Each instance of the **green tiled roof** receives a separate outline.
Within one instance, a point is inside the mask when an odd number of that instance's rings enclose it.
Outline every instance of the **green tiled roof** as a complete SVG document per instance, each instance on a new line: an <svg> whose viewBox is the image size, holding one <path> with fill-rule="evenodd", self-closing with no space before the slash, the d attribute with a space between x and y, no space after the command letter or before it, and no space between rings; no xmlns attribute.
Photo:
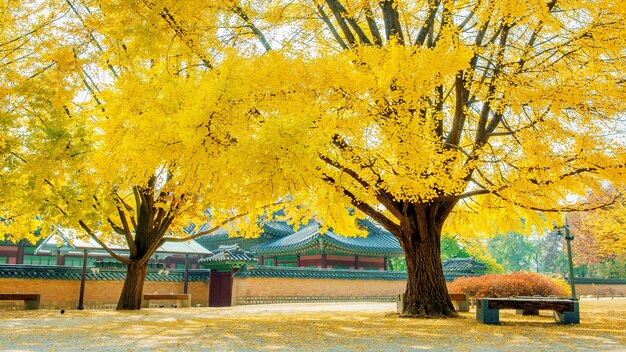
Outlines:
<svg viewBox="0 0 626 352"><path fill-rule="evenodd" d="M257 266L253 267L245 267L234 274L233 278L291 278L314 279L356 280L373 280L402 281L407 280L407 274L403 271L358 270L350 269L333 269L311 268L277 267L263 266ZM457 277L466 276L478 276L475 274L443 273L447 281L451 281Z"/></svg>
<svg viewBox="0 0 626 352"><path fill-rule="evenodd" d="M369 223L366 226L369 234L365 237L355 237L351 238L338 235L331 231L321 232L321 226L316 223L312 223L292 235L270 242L257 245L250 249L259 255L275 255L294 254L302 251L325 248L356 255L364 255L387 256L398 257L403 255L403 251L399 244L398 240L389 232Z"/></svg>
<svg viewBox="0 0 626 352"><path fill-rule="evenodd" d="M33 279L68 280L80 280L82 269L78 267L44 266L23 265L0 265L0 278ZM95 281L123 281L126 276L125 271L108 270L100 269L98 273L94 273L88 268L86 275L86 280ZM146 281L168 282L184 282L184 270L171 270L168 275L164 275L156 273L147 273L146 277ZM200 269L189 270L188 281L192 282L197 281L207 281L210 273L208 270Z"/></svg>
<svg viewBox="0 0 626 352"><path fill-rule="evenodd" d="M93 254L108 254L101 245L91 238L82 238L80 234L77 230L69 228L62 228L57 226L53 228L49 236L36 247L34 254L45 253L55 253L59 252L64 254L71 253L81 253L86 250ZM211 255L212 253L202 246L193 240L181 242L166 241L156 250L156 254L183 254L206 255ZM108 248L119 254L124 254L129 252L127 245L120 242L112 242L107 244Z"/></svg>
<svg viewBox="0 0 626 352"><path fill-rule="evenodd" d="M227 245L238 244L243 246L244 242L252 242L252 244L261 241L268 237L277 238L288 236L293 233L294 233L293 228L284 221L271 221L263 224L263 233L260 235L261 239L254 239L244 238L236 234L231 237L225 228L220 228L209 234L200 237L196 239L196 242L211 250L215 249L219 245ZM210 229L209 224L204 224L196 231L190 231L193 232L201 232Z"/></svg>
<svg viewBox="0 0 626 352"><path fill-rule="evenodd" d="M473 258L448 258L443 263L443 267L444 271L452 272L475 273L483 273L487 269L485 264L477 261Z"/></svg>
<svg viewBox="0 0 626 352"><path fill-rule="evenodd" d="M263 224L263 229L264 233L277 237L284 237L294 233L293 227L289 225L284 221L270 221Z"/></svg>
<svg viewBox="0 0 626 352"><path fill-rule="evenodd" d="M234 274L233 278L302 278L325 279L348 280L386 280L390 281L407 280L406 272L394 271L362 270L340 269L304 268L284 267L276 267L260 266L258 267L253 267L241 270Z"/></svg>
<svg viewBox="0 0 626 352"><path fill-rule="evenodd" d="M209 234L200 237L196 239L197 242L203 245L210 242L221 241L227 240L229 238L228 231L224 228L220 228ZM210 228L208 224L203 224L198 230L193 232L198 233L207 230Z"/></svg>
<svg viewBox="0 0 626 352"><path fill-rule="evenodd" d="M254 253L249 252L241 249L238 245L233 245L229 246L220 246L215 252L213 256L200 259L199 260L200 263L220 262L256 262L259 260L254 257Z"/></svg>
<svg viewBox="0 0 626 352"><path fill-rule="evenodd" d="M200 259L199 263L203 264L206 268L215 269L223 271L226 270L230 271L234 268L240 268L259 262L254 256L254 253L243 250L237 245L231 245L229 246L221 246L216 250L214 255L210 257Z"/></svg>

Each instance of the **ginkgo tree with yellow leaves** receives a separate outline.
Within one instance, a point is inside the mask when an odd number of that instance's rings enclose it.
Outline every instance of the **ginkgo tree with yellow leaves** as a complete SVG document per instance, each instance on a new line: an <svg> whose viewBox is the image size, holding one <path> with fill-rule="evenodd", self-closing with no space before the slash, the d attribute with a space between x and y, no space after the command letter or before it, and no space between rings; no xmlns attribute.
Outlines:
<svg viewBox="0 0 626 352"><path fill-rule="evenodd" d="M625 102L625 6L611 1L346 1L284 2L281 12L265 11L261 2L245 2L249 13L255 11L258 27L265 23L287 23L299 29L286 51L295 58L276 79L288 83L292 71L300 79L277 88L291 97L281 97L259 113L268 117L258 137L269 141L288 157L281 159L294 169L294 181L317 192L315 205L320 217L332 218L347 203L381 224L398 238L406 255L408 278L403 316L456 316L447 294L440 258L440 238L442 231L480 236L514 229L528 234L561 221L560 212L598 208L607 203L581 204L570 200L606 183L623 184L626 158L623 130ZM255 154L253 160L266 163L270 160Z"/></svg>
<svg viewBox="0 0 626 352"><path fill-rule="evenodd" d="M272 193L255 185L256 177L240 173L245 169L236 156L244 152L236 144L249 136L250 106L245 103L256 87L247 81L255 68L247 61L230 56L223 46L215 47L221 54L218 67L205 58L196 66L186 58L197 50L185 38L172 42L171 36L176 30L156 12L154 27L132 31L120 26L137 12L124 11L115 4L80 3L76 1L24 2L6 1L3 8L6 15L1 48L8 48L3 64L8 69L2 79L3 98L7 102L2 118L3 163L1 177L4 194L0 208L4 233L14 240L25 238L33 240L33 229L54 226L80 228L86 236L94 239L116 259L128 266L117 309L140 309L148 260L165 241L186 241L233 223L239 232L253 231L257 216L280 202L281 188ZM189 235L182 230L191 223L207 222L212 225L209 230ZM127 245L129 254L125 257L109 249L111 243ZM111 16L120 21L112 25Z"/></svg>
<svg viewBox="0 0 626 352"><path fill-rule="evenodd" d="M0 118L0 158L2 165L0 169L0 214L2 234L15 241L26 238L34 242L34 231L42 225L36 211L32 212L33 204L27 201L32 194L38 191L37 174L46 179L51 170L45 166L53 165L66 150L72 153L73 145L63 144L63 132L66 113L56 114L68 108L60 97L75 95L77 85L68 81L63 83L63 72L51 70L59 60L61 51L58 46L44 51L39 44L56 40L49 32L61 30L59 20L63 15L48 11L48 6L40 2L32 2L23 7L20 1L0 1L0 98L1 103ZM46 119L43 115L55 112L54 119ZM35 130L30 127L41 122L41 128ZM56 44L60 46L66 43L59 39ZM46 148L45 155L36 153Z"/></svg>
<svg viewBox="0 0 626 352"><path fill-rule="evenodd" d="M140 267L168 230L175 229L207 208L249 211L288 194L300 207L291 206L288 212L296 217L313 208L321 222L340 230L354 227L349 207L357 210L356 216L370 216L397 237L406 254L408 278L403 316L456 316L446 290L440 259L440 238L443 231L480 236L513 228L527 233L558 218L558 212L600 207L605 204L570 204L571 196L624 180L625 149L619 134L624 107L626 10L622 4L609 1L556 0L546 1L439 1L217 1L66 1L43 2L51 6L39 12L39 19L57 16L46 36L31 36L29 61L46 70L35 77L48 95L26 90L18 93L31 105L13 113L30 122L13 129L38 132L20 156L28 166L39 155L43 166L40 174L28 170L33 185L28 200L47 221L78 222L87 233L119 233L137 253L128 259L129 269ZM119 309L138 308L139 287L125 288ZM234 215L227 212L215 220L216 227ZM55 150L55 158L45 159L46 149ZM45 127L55 122L62 134ZM21 71L25 83L34 80Z"/></svg>

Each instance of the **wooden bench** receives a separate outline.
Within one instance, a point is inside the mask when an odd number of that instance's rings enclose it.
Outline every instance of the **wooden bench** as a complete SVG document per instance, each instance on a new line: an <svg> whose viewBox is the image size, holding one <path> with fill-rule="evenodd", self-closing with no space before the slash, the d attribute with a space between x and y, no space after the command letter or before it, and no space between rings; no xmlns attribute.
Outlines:
<svg viewBox="0 0 626 352"><path fill-rule="evenodd" d="M469 312L470 308L469 301L467 295L463 293L449 293L449 297L452 302L453 305L457 312Z"/></svg>
<svg viewBox="0 0 626 352"><path fill-rule="evenodd" d="M567 299L541 298L522 298L512 297L510 298L477 298L476 307L476 316L478 321L485 324L499 324L499 309L505 309L526 310L530 311L535 310L553 310L556 322L564 324L579 324L580 320L579 315L579 303L577 300Z"/></svg>
<svg viewBox="0 0 626 352"><path fill-rule="evenodd" d="M29 310L34 309L38 309L40 304L40 294L30 294L12 293L7 294L0 294L0 300L15 301L24 301L25 305L25 309Z"/></svg>
<svg viewBox="0 0 626 352"><path fill-rule="evenodd" d="M191 307L191 294L144 294L142 302L142 308L148 308L151 301L176 301L176 307Z"/></svg>
<svg viewBox="0 0 626 352"><path fill-rule="evenodd" d="M449 297L455 309L459 312L469 312L469 302L466 294L448 293ZM402 313L404 306L404 294L398 294L397 303L397 309L398 313Z"/></svg>

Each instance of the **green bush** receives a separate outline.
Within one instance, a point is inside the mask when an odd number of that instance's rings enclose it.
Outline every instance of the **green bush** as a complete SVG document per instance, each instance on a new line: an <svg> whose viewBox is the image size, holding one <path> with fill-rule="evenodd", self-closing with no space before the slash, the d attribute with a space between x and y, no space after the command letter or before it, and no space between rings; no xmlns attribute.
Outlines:
<svg viewBox="0 0 626 352"><path fill-rule="evenodd" d="M471 297L500 297L523 296L533 296L535 295L548 296L552 295L562 297L565 293L562 288L557 285L547 276L535 273L523 272L508 274L492 274L476 277L470 277L458 278L448 285L448 291L454 293L465 293Z"/></svg>

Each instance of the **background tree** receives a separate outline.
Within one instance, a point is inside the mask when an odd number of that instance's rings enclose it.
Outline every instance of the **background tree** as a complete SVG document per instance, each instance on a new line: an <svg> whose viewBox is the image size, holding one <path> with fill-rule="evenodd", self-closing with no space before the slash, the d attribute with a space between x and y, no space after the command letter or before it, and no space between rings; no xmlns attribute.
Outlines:
<svg viewBox="0 0 626 352"><path fill-rule="evenodd" d="M486 244L483 238L479 238L472 236L464 236L458 235L452 236L448 234L443 234L441 241L441 253L442 261L444 261L448 258L458 258L471 257L485 265L486 267L485 273L504 273L504 267L494 259L492 255L488 252Z"/></svg>
<svg viewBox="0 0 626 352"><path fill-rule="evenodd" d="M531 240L528 236L513 232L510 232L504 235L500 234L488 241L488 250L495 260L503 266L506 272L531 271L539 271L540 266L539 261L539 256L540 250L536 244L536 242ZM552 255L558 255L556 252Z"/></svg>
<svg viewBox="0 0 626 352"><path fill-rule="evenodd" d="M566 249L566 243L563 235L553 229L540 236L536 237L536 244L539 248L540 272L564 275L568 274L568 266Z"/></svg>
<svg viewBox="0 0 626 352"><path fill-rule="evenodd" d="M616 278L623 277L626 273L626 240L624 224L626 223L626 206L622 193L612 188L607 188L585 196L586 201L593 202L619 197L617 202L606 208L590 212L573 213L568 218L574 238L573 245L574 262L582 275L606 278Z"/></svg>
<svg viewBox="0 0 626 352"><path fill-rule="evenodd" d="M443 235L441 238L441 256L442 262L449 258L467 258L472 257L460 244L456 237L456 236Z"/></svg>

